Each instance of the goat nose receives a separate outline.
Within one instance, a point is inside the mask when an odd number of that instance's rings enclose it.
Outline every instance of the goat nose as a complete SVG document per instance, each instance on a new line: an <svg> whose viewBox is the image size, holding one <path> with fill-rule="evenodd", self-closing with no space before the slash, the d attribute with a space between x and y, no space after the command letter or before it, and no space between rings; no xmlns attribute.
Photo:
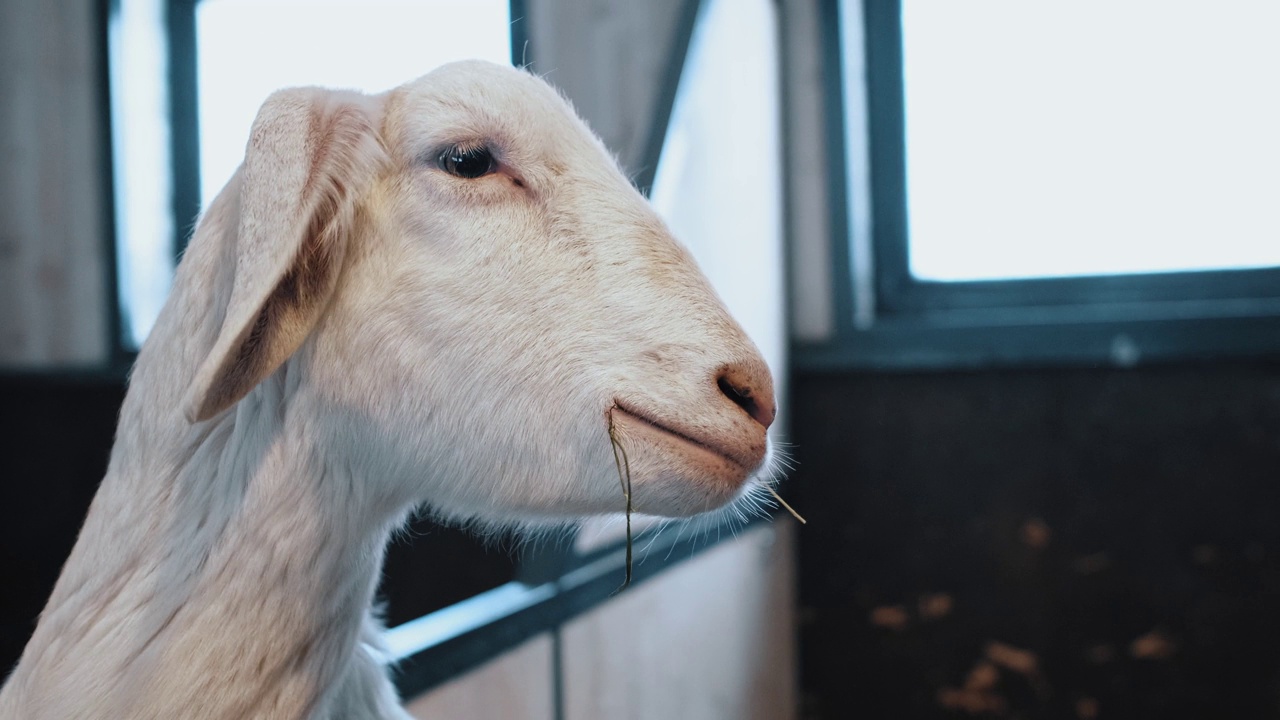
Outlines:
<svg viewBox="0 0 1280 720"><path fill-rule="evenodd" d="M741 408L766 430L773 422L776 415L776 407L772 390L772 383L767 369L754 367L747 365L731 365L721 370L716 382L720 390L728 399Z"/></svg>

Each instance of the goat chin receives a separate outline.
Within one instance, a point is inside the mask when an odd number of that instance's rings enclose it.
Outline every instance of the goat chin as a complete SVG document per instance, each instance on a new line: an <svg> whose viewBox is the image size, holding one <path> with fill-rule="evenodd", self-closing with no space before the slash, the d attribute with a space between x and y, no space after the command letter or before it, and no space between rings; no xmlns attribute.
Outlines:
<svg viewBox="0 0 1280 720"><path fill-rule="evenodd" d="M386 540L412 507L423 504L442 516L496 524L623 511L615 446L625 454L636 512L683 517L746 501L767 475L767 429L775 413L771 375L759 352L723 306L695 264L564 100L534 75L482 63L458 63L378 96L311 88L283 90L268 98L256 119L241 168L205 212L177 272L172 294L133 371L108 471L25 654L0 693L0 718L406 718L382 667L371 605Z"/></svg>

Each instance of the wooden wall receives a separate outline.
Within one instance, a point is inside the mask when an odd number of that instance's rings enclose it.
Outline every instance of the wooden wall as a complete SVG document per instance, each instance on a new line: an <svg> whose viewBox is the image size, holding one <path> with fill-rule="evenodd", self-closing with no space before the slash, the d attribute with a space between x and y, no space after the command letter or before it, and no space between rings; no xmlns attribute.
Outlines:
<svg viewBox="0 0 1280 720"><path fill-rule="evenodd" d="M406 708L416 718L427 720L454 718L501 718L505 720L557 720L553 641L552 634L541 634L500 657L408 703Z"/></svg>
<svg viewBox="0 0 1280 720"><path fill-rule="evenodd" d="M503 718L507 720L596 720L600 718L629 718L635 720L786 720L796 714L794 578L795 523L787 520L757 527L690 560L464 676L410 702L409 709L417 718Z"/></svg>
<svg viewBox="0 0 1280 720"><path fill-rule="evenodd" d="M0 367L87 366L107 359L107 245L105 236L104 105L99 79L102 42L97 28L98 3L91 0L48 2L41 0L7 0L0 4L0 161Z"/></svg>
<svg viewBox="0 0 1280 720"><path fill-rule="evenodd" d="M611 718L710 720L785 720L795 713L794 587L793 564L795 525L788 519L757 529L710 551L563 627L564 720Z"/></svg>

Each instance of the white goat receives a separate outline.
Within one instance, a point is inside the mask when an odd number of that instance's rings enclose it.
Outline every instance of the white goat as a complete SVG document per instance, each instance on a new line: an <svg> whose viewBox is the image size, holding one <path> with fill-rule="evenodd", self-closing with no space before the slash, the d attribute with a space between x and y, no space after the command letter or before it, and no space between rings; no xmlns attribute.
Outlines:
<svg viewBox="0 0 1280 720"><path fill-rule="evenodd" d="M388 534L420 503L447 517L497 524L540 523L624 508L608 432L613 426L629 455L636 512L683 517L723 506L761 482L774 406L769 369L695 266L596 139L552 88L527 73L482 63L459 63L379 96L307 88L279 91L266 101L255 122L242 166L203 216L177 274L173 292L133 372L108 470L75 546L24 655L0 694L0 718L138 718L406 718L379 658L371 602Z"/></svg>

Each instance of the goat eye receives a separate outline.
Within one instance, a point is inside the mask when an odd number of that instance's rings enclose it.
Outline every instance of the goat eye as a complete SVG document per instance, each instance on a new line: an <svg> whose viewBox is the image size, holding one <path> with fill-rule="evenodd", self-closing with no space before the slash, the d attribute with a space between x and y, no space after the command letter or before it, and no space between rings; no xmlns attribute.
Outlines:
<svg viewBox="0 0 1280 720"><path fill-rule="evenodd" d="M469 179L477 178L488 174L494 170L495 164L491 153L487 147L482 146L469 149L456 147L446 150L439 158L439 165L445 172L458 177Z"/></svg>

